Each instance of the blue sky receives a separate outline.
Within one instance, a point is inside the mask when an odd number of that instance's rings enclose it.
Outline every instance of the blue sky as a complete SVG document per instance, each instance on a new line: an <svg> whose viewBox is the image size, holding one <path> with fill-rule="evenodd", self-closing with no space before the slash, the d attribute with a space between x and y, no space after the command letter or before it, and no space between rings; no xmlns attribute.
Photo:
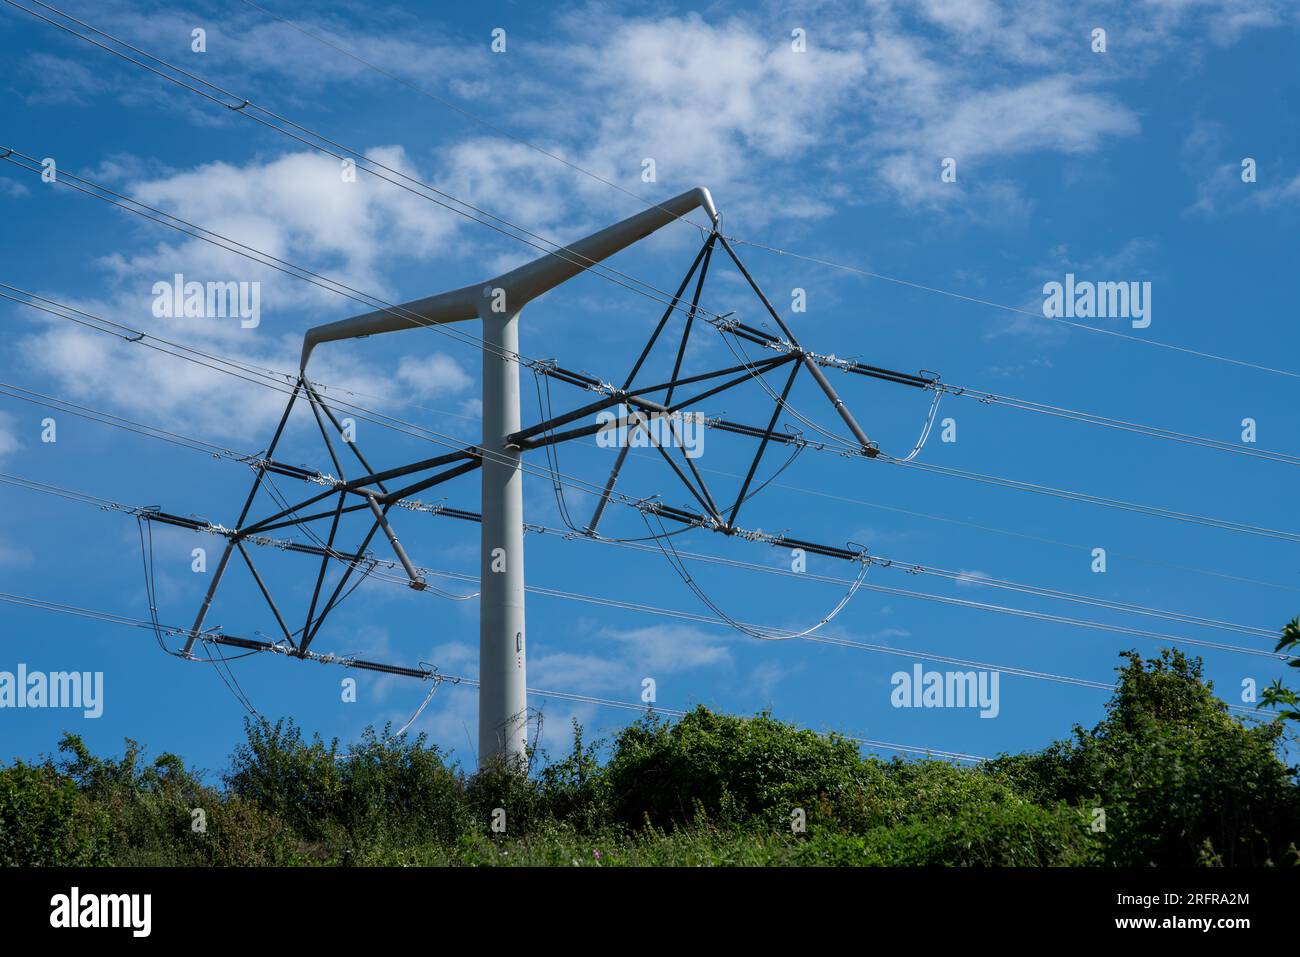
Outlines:
<svg viewBox="0 0 1300 957"><path fill-rule="evenodd" d="M509 4L311 5L310 13L270 0L270 8L478 117L480 123L297 33L246 3L63 3L58 8L428 184L547 237L565 242L699 184L711 188L728 235L873 273L874 277L738 244L738 253L808 348L904 371L937 370L950 383L1285 454L1297 449L1293 264L1300 195L1296 5L1245 0L1099 4L961 2L732 5ZM486 279L537 252L367 174L344 183L337 162L7 6L0 16L4 145L394 303ZM764 642L726 627L538 594L528 604L530 686L635 702L651 676L662 707L763 710L816 729L979 756L1038 747L1098 718L1107 695L1098 689L1003 673L999 714L891 706L891 675L937 655L1106 682L1126 647L1154 655L1166 642L865 588L818 635L898 648L900 655L807 641ZM873 566L866 583L1268 651L1271 639L987 587L987 577L1275 631L1298 612L1296 542L1181 522L808 449L742 513L740 524L962 573L957 581ZM4 282L221 356L289 372L307 328L366 311L354 303L6 165L0 171ZM956 442L935 431L917 461L1293 533L1292 465L946 396L937 418L954 420ZM10 605L0 608L0 669L103 671L105 712L3 711L3 758L45 753L65 727L112 751L126 735L216 769L240 738L244 709L207 665L163 656L147 632ZM2 381L247 453L266 446L284 396L6 302ZM248 467L0 396L0 471L108 498L233 525L251 476ZM6 485L0 519L0 590L141 618L147 613L136 522L128 516ZM462 442L478 441L479 351L461 337L416 330L318 349L310 373L334 394ZM324 626L314 648L471 675L477 672L477 604L372 578ZM652 299L586 274L528 306L520 351L613 381L624 375L661 311ZM342 670L261 655L232 665L257 710L350 741L369 723L405 722L426 692L412 680L359 674L357 702L341 701ZM530 534L525 562L531 586L712 616L658 552ZM812 555L804 578L693 563L698 583L729 616L773 629L806 630L838 603L854 568ZM1080 320L1095 328L1270 367L1274 372L1052 323L1041 317L1044 284L1070 274L1089 281L1151 283L1151 326L1113 317ZM886 452L904 456L924 424L929 395L890 384L833 375L849 407ZM261 282L261 320L154 318L152 286L178 273L191 280ZM209 578L191 571L191 550L217 538L155 528L159 618L188 624ZM420 565L471 576L478 565L476 526L400 512L399 536ZM674 289L701 243L697 229L676 223L609 263L659 289ZM414 725L473 765L476 693L445 686ZM241 636L277 632L251 581L241 573L224 585L208 622ZM1265 684L1286 669L1260 655L1194 646L1223 697L1240 704L1243 679ZM632 716L594 705L537 697L547 746L562 749L572 716L606 738ZM311 585L312 560L263 548L254 556L297 626ZM445 447L362 420L357 443L378 468L440 453ZM715 259L703 305L760 326L767 320L733 268ZM698 530L674 540L682 548L788 570L788 553ZM656 455L635 452L620 489L694 506ZM563 525L543 453L530 453L525 495L529 522ZM587 438L558 450L565 481L602 482L613 454ZM709 431L700 467L719 482L745 467L748 440ZM329 471L313 422L295 415L277 458ZM702 404L706 413L759 424L769 408L755 389ZM706 329L686 352L688 373L734 364L718 333ZM807 380L791 405L822 428L844 428ZM471 474L424 498L477 510L479 479ZM637 511L614 506L604 529L610 536L644 536ZM557 411L591 400L591 394L552 384ZM533 374L523 372L524 422L539 417ZM591 496L570 484L565 499L576 517L590 514ZM41 419L57 418L57 443L41 442ZM1244 418L1256 420L1257 443L1241 443ZM791 313L793 289L806 290L807 312ZM1092 549L1106 548L1107 571L1094 573ZM465 595L473 585L444 579L443 591ZM206 52L191 50L193 29L206 30ZM944 159L956 159L956 182L941 180Z"/></svg>

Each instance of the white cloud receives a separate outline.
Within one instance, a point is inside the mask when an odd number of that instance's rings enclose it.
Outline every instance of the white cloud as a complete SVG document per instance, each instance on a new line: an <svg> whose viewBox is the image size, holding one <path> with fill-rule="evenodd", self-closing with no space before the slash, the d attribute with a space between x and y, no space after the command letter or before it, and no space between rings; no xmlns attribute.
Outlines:
<svg viewBox="0 0 1300 957"><path fill-rule="evenodd" d="M530 683L549 690L594 693L613 691L621 687L626 688L629 698L631 688L628 662L611 658L565 652L554 652L530 657Z"/></svg>
<svg viewBox="0 0 1300 957"><path fill-rule="evenodd" d="M770 695L777 685L786 678L802 669L801 664L786 668L774 661L769 661L758 664L750 673L750 684L760 697L766 697Z"/></svg>
<svg viewBox="0 0 1300 957"><path fill-rule="evenodd" d="M980 570L973 570L961 569L955 580L959 586L967 587L979 585L991 578L989 574Z"/></svg>
<svg viewBox="0 0 1300 957"><path fill-rule="evenodd" d="M391 185L360 175L355 183L343 182L338 161L315 153L300 152L242 165L218 162L125 184L122 192L241 243L340 280L367 292L396 298L388 287L387 270L403 257L424 257L444 249L460 225L452 215ZM338 310L343 298L193 238L130 249L102 259L109 291L95 300L72 302L77 308L201 349L276 370L296 370L303 329L297 318L304 306ZM20 339L19 348L27 362L56 381L61 393L77 398L106 400L116 408L147 416L150 423L195 428L213 436L258 441L283 407L286 396L236 380L223 373L46 316L37 320L39 331ZM383 398L407 398L413 389L421 397L463 391L472 381L449 357L435 353L427 362L405 361L397 378L360 364L343 351L323 351L313 364L313 376L337 386ZM262 324L245 330L237 319L154 318L154 282L171 282L177 273L187 281L260 282ZM368 154L396 170L419 175L400 148L381 146ZM50 296L64 302L71 298L54 290Z"/></svg>
<svg viewBox="0 0 1300 957"><path fill-rule="evenodd" d="M715 666L729 666L732 662L731 651L716 633L686 625L656 625L637 629L625 630L607 629L602 633L620 644L626 657L637 669L645 669L650 673L666 674Z"/></svg>
<svg viewBox="0 0 1300 957"><path fill-rule="evenodd" d="M404 355L399 361L396 377L413 392L414 396L424 398L453 394L465 391L474 381L453 358L442 353L435 353L421 357Z"/></svg>
<svg viewBox="0 0 1300 957"><path fill-rule="evenodd" d="M102 87L102 81L89 66L78 60L43 52L35 52L30 55L23 66L23 71L30 83L26 101L28 105L40 107L71 105L85 105Z"/></svg>
<svg viewBox="0 0 1300 957"><path fill-rule="evenodd" d="M608 650L598 654L584 654L565 651L534 654L529 660L530 684L551 690L610 695L636 702L644 677L654 678L703 668L730 667L733 661L731 652L717 634L688 626L656 625L637 629L601 629L597 638L608 643Z"/></svg>
<svg viewBox="0 0 1300 957"><path fill-rule="evenodd" d="M902 5L876 0L863 12L826 4L812 21L807 53L792 52L784 17L624 17L594 6L556 18L559 39L514 47L530 71L490 70L486 46L351 29L339 20L306 23L430 88L450 76L475 76L473 93L504 104L528 102L512 115L484 115L649 200L703 182L749 232L772 220L817 219L847 205L889 197L907 204L955 204L977 216L1028 216L1031 206L996 166L1011 157L1044 152L1081 156L1139 130L1138 115L1119 101L1109 73L1081 69L1090 54L1074 28L1086 10L1035 0L1029 11L990 0ZM346 184L336 159L309 151L160 172L153 162L114 155L101 170L144 201L250 245L388 298L393 267L480 241L455 215L362 173ZM168 238L106 257L111 289L89 305L113 318L262 365L294 369L301 328L283 320L293 308L338 305L338 296L199 242ZM20 345L24 356L76 397L103 395L133 412L148 411L251 440L262 434L283 401L272 393L242 388L232 415L228 377L51 322ZM375 147L370 156L556 238L567 238L627 212L631 200L504 136L476 135L447 143L437 156L417 163L398 146ZM213 69L291 75L307 89L378 76L263 16L239 16L208 31ZM180 272L191 278L263 282L264 325L250 336L233 323L180 326L148 316L152 283ZM329 351L312 371L374 395L452 396L470 388L473 379L448 356L404 360L393 377ZM1198 3L1167 1L1113 21L1159 56L1179 29L1202 29L1222 13L1239 25L1276 21L1274 5L1233 0ZM127 36L169 49L190 35L184 15L114 5ZM1259 204L1290 202L1300 193L1300 181L1256 191ZM936 174L942 157L958 159L960 187L946 190ZM490 248L502 269L532 252ZM640 182L644 158L656 160L657 183Z"/></svg>
<svg viewBox="0 0 1300 957"><path fill-rule="evenodd" d="M1262 188L1251 195L1251 202L1266 208L1271 208L1286 204L1300 204L1300 172L1275 186Z"/></svg>
<svg viewBox="0 0 1300 957"><path fill-rule="evenodd" d="M379 264L397 256L424 257L444 247L459 225L454 215L374 177L359 172L354 183L343 179L340 160L315 152L293 152L263 163L254 161L242 166L219 162L130 185L128 192L137 199L267 254L307 266L370 293L385 294L387 283ZM167 278L186 267L199 278L259 280L282 300L337 303L340 297L194 238L175 246L163 244L136 256L111 259L108 264L122 277ZM400 146L368 149L366 156L407 176L420 176Z"/></svg>
<svg viewBox="0 0 1300 957"><path fill-rule="evenodd" d="M843 37L795 55L785 39L736 20L709 21L696 14L655 19L619 17L596 8L562 19L563 39L535 47L543 83L522 93L540 104L515 118L542 147L650 201L706 184L729 210L741 212L752 227L770 219L824 216L831 208L808 186L809 166L823 167L817 147L841 135L835 124L854 100L865 71L864 55ZM458 195L490 207L511 196L510 218L534 228L579 232L606 222L612 209L627 214L629 199L510 139L484 135L453 148L446 183ZM768 164L780 183L754 177L755 166ZM645 159L654 159L656 182L641 182ZM770 201L779 189L780 204Z"/></svg>
<svg viewBox="0 0 1300 957"><path fill-rule="evenodd" d="M144 4L117 0L97 0L89 21L170 62L180 64L229 89L247 92L250 86L275 82L277 96L286 97L317 93L323 88L336 83L387 85L392 82L354 60L326 47L302 31L307 31L416 84L435 85L481 71L490 54L486 43L467 43L446 26L387 6L381 20L373 21L383 32L371 31L365 19L346 18L321 10L285 12L301 29L277 21L263 13L243 6L224 8L218 18L181 10L167 3ZM33 102L86 102L90 96L106 93L133 100L154 96L157 90L135 82L139 70L125 65L119 70L98 70L76 58L37 53L28 58L27 71L42 82ZM198 26L206 33L201 69L193 66L192 31ZM69 48L103 60L110 55L68 39ZM186 101L170 91L156 100L162 107L174 109ZM53 32L53 28L32 20L31 30Z"/></svg>

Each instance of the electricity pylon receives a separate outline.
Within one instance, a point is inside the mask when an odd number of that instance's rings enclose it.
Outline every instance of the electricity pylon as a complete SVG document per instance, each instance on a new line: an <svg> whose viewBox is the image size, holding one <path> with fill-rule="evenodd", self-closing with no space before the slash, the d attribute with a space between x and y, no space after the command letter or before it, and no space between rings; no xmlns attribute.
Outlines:
<svg viewBox="0 0 1300 957"><path fill-rule="evenodd" d="M804 349L717 228L718 216L708 191L701 186L495 278L397 306L313 328L305 334L298 379L270 446L256 464L254 484L233 530L159 512L148 518L225 535L226 547L187 640L185 654L204 636L203 623L231 556L243 559L284 635L288 654L310 658L309 645L342 596L351 575L368 561L368 544L381 530L414 589L426 587L388 520L389 511L415 494L478 468L481 473L481 514L439 506L438 514L480 522L480 635L479 764L521 765L527 755L527 710L524 536L521 452L599 433L603 429L659 435L651 443L703 510L696 512L649 500L631 502L644 516L846 560L868 564L865 549L839 547L742 529L736 522L765 451L774 443L800 448L810 444L796 433L776 429L799 371L807 370L853 436L841 442L841 452L874 457L878 451L823 373L822 366L922 389L935 387L937 379L846 361ZM482 320L482 444L376 473L306 375L308 361L319 344L475 319ZM520 313L530 301L699 207L707 213L714 226L621 388L550 362L527 362L535 373L599 394L597 400L524 429L521 425L519 327ZM328 539L321 547L295 542L290 550L322 558L304 627L291 632L243 543L271 544L264 534L275 529L332 519ZM683 413L714 429L758 440L758 449L734 500L714 495L680 441ZM780 335L701 310L698 302L713 253L720 246L730 257L779 329ZM299 395L309 403L338 477L325 476L275 461L274 451ZM736 366L689 376L680 374L687 343L697 318L708 323L724 336L777 353L759 360L740 357ZM758 382L776 402L770 421L758 426L702 417L686 408L747 382ZM265 475L272 473L327 485L329 489L250 524L247 519ZM670 379L634 388L634 382L675 311L686 316ZM367 509L373 518L369 533L353 553L342 552L333 545L342 514ZM624 442L585 533L594 537L629 448ZM325 420L346 443L367 474L347 479ZM347 568L324 603L319 603L329 560L345 561ZM619 407L617 422L557 429ZM764 378L777 369L789 370L778 396ZM434 474L391 491L385 483L422 472ZM303 516L305 508L335 496L335 508ZM661 440L666 425L670 445L683 446L680 465ZM697 280L688 306L683 297L693 277ZM683 399L678 393L693 385L703 389Z"/></svg>

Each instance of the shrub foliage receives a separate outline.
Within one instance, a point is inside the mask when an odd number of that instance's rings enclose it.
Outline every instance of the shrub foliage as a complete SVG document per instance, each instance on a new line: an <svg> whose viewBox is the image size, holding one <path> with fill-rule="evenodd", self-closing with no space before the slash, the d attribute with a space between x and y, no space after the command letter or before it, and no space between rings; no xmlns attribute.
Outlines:
<svg viewBox="0 0 1300 957"><path fill-rule="evenodd" d="M65 734L54 757L0 767L0 863L10 865L575 864L987 866L1154 865L1293 866L1300 862L1300 792L1295 771L1280 759L1282 720L1248 726L1232 716L1203 679L1200 662L1168 650L1153 660L1126 652L1117 689L1100 723L1038 752L1003 756L972 769L939 761L866 758L845 738L798 729L765 713L747 719L700 707L673 723L651 714L621 730L611 742L586 742L576 723L571 752L557 759L536 755L529 776L492 766L470 774L424 738L368 730L348 748L306 734L292 721L250 722L218 786L168 753L148 762L140 745L128 739L121 757L98 758L77 735ZM504 834L491 826L500 809L506 813Z"/></svg>

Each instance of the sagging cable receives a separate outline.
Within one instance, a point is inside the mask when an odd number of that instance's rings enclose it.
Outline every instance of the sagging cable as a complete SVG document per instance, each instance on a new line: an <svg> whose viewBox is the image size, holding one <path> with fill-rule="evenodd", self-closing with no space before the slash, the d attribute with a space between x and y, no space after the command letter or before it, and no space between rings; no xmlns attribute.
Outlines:
<svg viewBox="0 0 1300 957"><path fill-rule="evenodd" d="M740 622L728 615L705 593L686 568L671 541L664 542L657 538L656 542L668 562L697 597L724 622L733 629L750 637L766 641L786 641L809 637L834 620L852 599L863 584L871 563L862 548L858 573L845 594L833 608L814 625L802 631L793 633L770 633ZM642 509L641 516L653 538L653 529L647 516L647 509ZM657 513L655 519L663 531L666 541L667 531Z"/></svg>

